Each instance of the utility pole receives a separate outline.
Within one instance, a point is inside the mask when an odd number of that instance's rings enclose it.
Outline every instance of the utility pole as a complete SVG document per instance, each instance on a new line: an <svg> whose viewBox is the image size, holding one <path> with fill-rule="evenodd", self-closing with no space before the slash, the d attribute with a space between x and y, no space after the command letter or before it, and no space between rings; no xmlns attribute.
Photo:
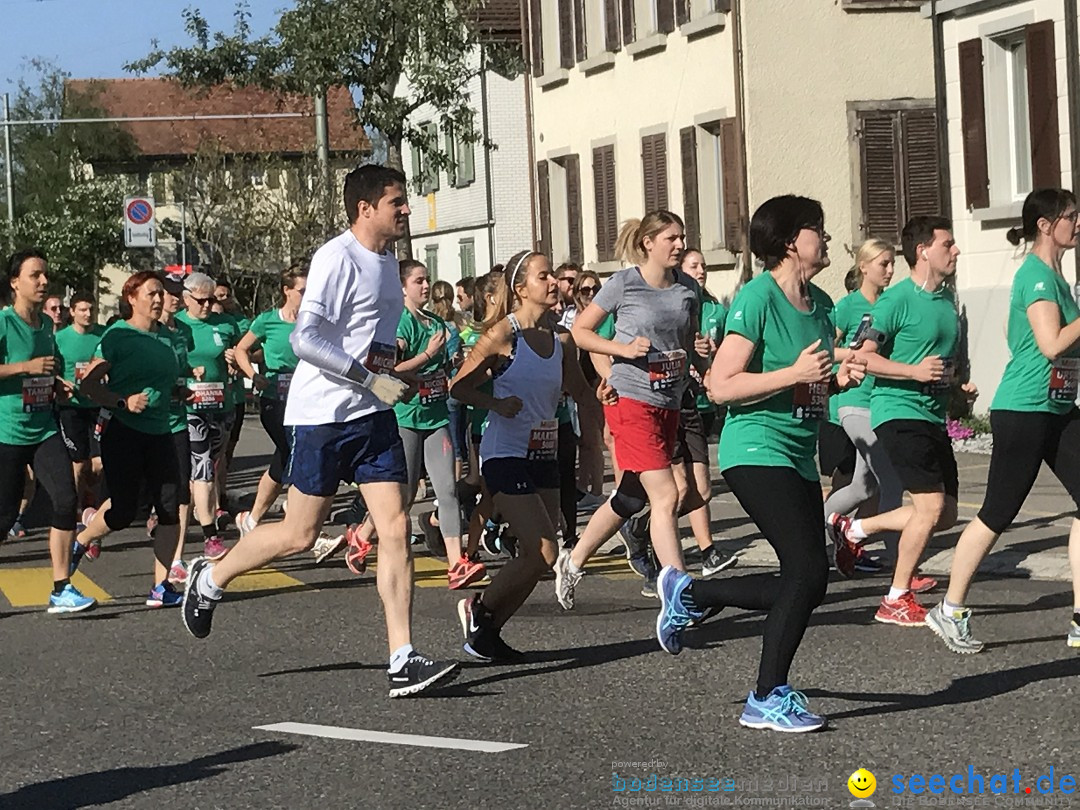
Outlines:
<svg viewBox="0 0 1080 810"><path fill-rule="evenodd" d="M331 176L329 157L328 117L327 112L327 94L325 88L319 87L314 98L315 119L316 155L323 190L322 197L322 204L324 215L324 228L327 234L331 233L333 218Z"/></svg>
<svg viewBox="0 0 1080 810"><path fill-rule="evenodd" d="M6 92L3 96L3 112L5 155L5 184L7 219L9 230L9 240L14 221L14 208L13 177L9 99L9 95Z"/></svg>

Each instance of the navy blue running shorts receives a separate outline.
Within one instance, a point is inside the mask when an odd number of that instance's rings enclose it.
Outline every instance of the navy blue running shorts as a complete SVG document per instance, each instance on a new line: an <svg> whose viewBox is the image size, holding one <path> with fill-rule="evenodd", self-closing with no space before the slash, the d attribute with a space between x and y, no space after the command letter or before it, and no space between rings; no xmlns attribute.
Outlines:
<svg viewBox="0 0 1080 810"><path fill-rule="evenodd" d="M326 497L336 494L340 482L361 484L383 482L406 484L408 479L405 456L394 412L390 409L373 413L352 421L325 425L295 425L288 428L292 450L283 483L296 487L304 495Z"/></svg>

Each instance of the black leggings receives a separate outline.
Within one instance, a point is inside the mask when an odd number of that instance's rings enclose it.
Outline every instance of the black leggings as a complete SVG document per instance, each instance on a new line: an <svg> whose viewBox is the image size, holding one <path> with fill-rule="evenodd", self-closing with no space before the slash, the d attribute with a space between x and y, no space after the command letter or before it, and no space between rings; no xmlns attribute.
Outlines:
<svg viewBox="0 0 1080 810"><path fill-rule="evenodd" d="M141 495L145 492L154 508L160 525L176 525L179 521L179 491L181 484L173 434L147 434L129 427L115 417L109 423L101 440L102 463L111 498L111 505L103 518L111 531L126 529L135 520Z"/></svg>
<svg viewBox="0 0 1080 810"><path fill-rule="evenodd" d="M77 498L72 465L68 452L61 435L58 431L37 445L20 445L0 444L0 537L5 537L19 516L19 506L24 490L26 466L32 466L37 480L50 499L52 511L51 528L69 532L76 528Z"/></svg>
<svg viewBox="0 0 1080 810"><path fill-rule="evenodd" d="M993 446L984 501L977 518L998 535L1004 532L1017 516L1037 477L1041 463L1045 461L1072 498L1080 516L1080 411L1075 408L1064 414L994 410L990 416L993 435Z"/></svg>
<svg viewBox="0 0 1080 810"><path fill-rule="evenodd" d="M568 542L576 540L577 514L576 454L577 448L577 438L571 422L559 424L557 461L559 474L560 509L566 525L563 541Z"/></svg>
<svg viewBox="0 0 1080 810"><path fill-rule="evenodd" d="M828 563L825 550L822 491L819 482L805 480L792 467L737 466L722 473L742 507L758 527L777 555L780 565L780 574L747 575L716 580L695 580L689 590L696 608L731 606L751 610L767 610L756 694L762 699L777 686L788 684L789 670L812 614L825 597L828 581Z"/></svg>
<svg viewBox="0 0 1080 810"><path fill-rule="evenodd" d="M278 484L282 483L284 472L288 465L290 454L290 445L288 433L284 425L286 402L281 400L261 397L259 408L261 424L273 443L275 448L268 470L268 474L273 481Z"/></svg>

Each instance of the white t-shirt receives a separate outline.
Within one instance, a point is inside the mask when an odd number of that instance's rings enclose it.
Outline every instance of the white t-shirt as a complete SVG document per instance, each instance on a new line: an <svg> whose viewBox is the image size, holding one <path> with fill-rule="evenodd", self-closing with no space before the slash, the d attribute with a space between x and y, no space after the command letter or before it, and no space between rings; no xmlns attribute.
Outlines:
<svg viewBox="0 0 1080 810"><path fill-rule="evenodd" d="M305 293L299 310L315 313L328 322L321 335L373 370L386 371L394 366L396 351L396 331L404 305L397 260L391 252L376 254L362 246L348 230L321 247L312 258ZM284 420L286 425L320 425L351 421L389 407L360 385L329 374L302 360L294 372Z"/></svg>

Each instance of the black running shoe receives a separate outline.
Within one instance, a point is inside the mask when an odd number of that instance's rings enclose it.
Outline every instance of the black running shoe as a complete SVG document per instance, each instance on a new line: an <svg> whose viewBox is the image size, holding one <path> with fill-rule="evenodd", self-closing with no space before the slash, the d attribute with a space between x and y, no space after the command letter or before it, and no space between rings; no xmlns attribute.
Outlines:
<svg viewBox="0 0 1080 810"><path fill-rule="evenodd" d="M394 698L411 696L419 693L438 682L448 682L454 679L460 670L457 662L435 661L414 651L409 657L402 668L396 672L388 672L389 688L389 697Z"/></svg>
<svg viewBox="0 0 1080 810"><path fill-rule="evenodd" d="M703 556L702 569L702 577L707 578L712 576L737 564L737 557L727 554L714 545L709 548Z"/></svg>
<svg viewBox="0 0 1080 810"><path fill-rule="evenodd" d="M515 535L511 532L508 524L501 524L499 529L498 540L499 545L503 552L511 558L515 558L518 556L517 551L517 545L518 541Z"/></svg>
<svg viewBox="0 0 1080 810"><path fill-rule="evenodd" d="M480 546L489 556L496 557L500 555L501 549L498 542L499 526L488 519L481 533Z"/></svg>
<svg viewBox="0 0 1080 810"><path fill-rule="evenodd" d="M212 565L211 561L204 557L197 557L190 565L182 605L182 618L185 626L191 635L198 639L206 638L211 632L212 617L219 600L210 599L203 596L199 593L197 584L200 576L207 566Z"/></svg>
<svg viewBox="0 0 1080 810"><path fill-rule="evenodd" d="M620 528L619 532L625 544L625 553L628 561L640 559L646 555L649 546L650 528L650 514L646 513L642 516L629 518ZM631 568L640 576L644 576L632 563Z"/></svg>
<svg viewBox="0 0 1080 810"><path fill-rule="evenodd" d="M499 630L485 628L473 633L464 644L464 650L473 657L483 661L502 663L512 663L524 659L524 654L508 645L502 638Z"/></svg>

